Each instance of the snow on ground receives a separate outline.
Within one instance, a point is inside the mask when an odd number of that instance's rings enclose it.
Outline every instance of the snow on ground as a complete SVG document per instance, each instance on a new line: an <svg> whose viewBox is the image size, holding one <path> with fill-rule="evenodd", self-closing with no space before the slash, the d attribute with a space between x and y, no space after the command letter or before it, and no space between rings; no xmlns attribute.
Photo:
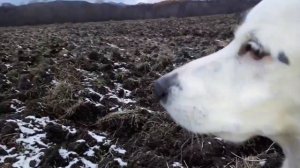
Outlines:
<svg viewBox="0 0 300 168"><path fill-rule="evenodd" d="M17 113L20 113L24 111L26 107L25 105L24 107L24 103L19 100L15 99L12 99L10 107L12 109Z"/></svg>
<svg viewBox="0 0 300 168"><path fill-rule="evenodd" d="M92 86L91 82L100 79L100 76L104 75L102 74L98 75L99 73L95 74L97 73L87 71L82 69L77 68L76 70L84 76L83 83L82 81L83 86L90 87Z"/></svg>
<svg viewBox="0 0 300 168"><path fill-rule="evenodd" d="M107 45L113 48L114 48L118 49L122 51L126 49L124 49L120 48L116 45L115 44L107 43Z"/></svg>
<svg viewBox="0 0 300 168"><path fill-rule="evenodd" d="M35 116L29 116L16 119L10 119L5 122L8 123L14 123L16 126L15 146L10 146L10 147L0 144L0 146L7 154L0 157L0 166L10 160L12 160L12 166L17 168L26 167L38 167L43 161L48 150L58 145L59 142L53 140L48 136L47 128L49 125L58 126L53 129L61 129L62 133L67 132L67 136L79 134L77 129L60 124L58 120L53 120L48 117L39 118ZM104 75L103 73L96 73L78 68L75 70L83 76L81 83L84 88L77 93L80 95L85 95L83 101L88 102L98 107L105 107L111 112L121 111L126 106L134 105L136 102L133 97L130 90L125 89L122 84L115 80L112 81L111 86L103 85L103 87L106 91L99 91L99 88L93 86L95 82L100 82ZM67 164L63 167L75 167L79 165L84 167L93 168L99 167L93 158L96 158L102 146L105 146L113 156L115 153L118 157L112 159L122 167L127 166L127 163L121 158L126 154L126 150L115 145L111 145L111 140L108 139L106 133L98 133L91 131L86 131L86 133L97 143L92 146L86 140L81 137L77 139L73 139L71 143L86 144L88 148L80 154L71 149L68 148L68 145L60 146L57 152L61 157L62 159L67 160ZM16 99L11 100L10 108L16 113L21 113L18 115L23 115L22 113L26 108L25 103ZM113 64L113 73L117 74L122 73L129 73L130 71L125 67L128 65L124 62ZM51 86L57 86L63 82L57 79L51 79ZM113 44L107 43L108 46L120 50L125 50ZM48 75L52 74L51 69L47 69L45 73ZM10 82L4 74L4 79L8 85ZM7 64L6 67L11 69L11 65ZM41 103L40 106L43 108Z"/></svg>
<svg viewBox="0 0 300 168"><path fill-rule="evenodd" d="M126 152L127 151L123 149L118 147L115 145L111 145L110 150L112 150L120 154L123 154L123 156Z"/></svg>
<svg viewBox="0 0 300 168"><path fill-rule="evenodd" d="M0 144L0 148L5 151L6 155L0 156L0 167L3 163L7 163L8 159L13 161L12 166L16 168L33 167L38 167L42 161L42 159L48 149L57 145L47 137L47 132L45 128L50 124L59 126L64 131L71 135L76 135L77 131L76 129L70 126L66 126L58 123L56 120L52 120L48 117L38 118L34 116L28 116L23 119L10 119L5 121L8 123L13 123L17 124L16 130L20 134L16 138L16 147L8 147L4 145ZM97 143L93 146L88 146L88 149L83 153L85 154L80 154L62 147L58 151L59 155L64 159L68 161L68 165L65 167L71 167L77 164L83 165L83 167L90 168L98 168L97 162L94 162L88 158L95 157L95 152L99 152L101 149L100 145L110 145L111 140L107 139L105 132L100 134L90 131L86 133L92 137ZM110 148L121 153L125 153L125 150L116 146L112 144ZM73 142L88 144L85 139L78 139ZM122 162L122 166L126 162ZM21 148L23 150L18 150Z"/></svg>
<svg viewBox="0 0 300 168"><path fill-rule="evenodd" d="M100 103L103 99L104 97L105 96L95 91L91 88L85 88L85 90L83 90L86 91L90 94L92 94L97 96L100 98L97 100L93 100L89 98L85 98L85 101L93 104L97 107L102 106L104 106ZM82 93L84 91L81 91L78 93Z"/></svg>
<svg viewBox="0 0 300 168"><path fill-rule="evenodd" d="M120 158L115 158L114 160L118 162L121 168L122 167L126 167L127 166L127 162L125 162Z"/></svg>
<svg viewBox="0 0 300 168"><path fill-rule="evenodd" d="M106 95L110 97L108 98L114 98L118 100L118 102L122 103L123 104L136 103L136 101L130 98L127 97L130 97L131 93L131 91L124 89L121 84L117 83L115 83L115 88L111 90L111 89L108 88L110 92L107 94ZM117 93L121 90L123 90L125 94L124 93L124 97L121 97L117 96Z"/></svg>
<svg viewBox="0 0 300 168"><path fill-rule="evenodd" d="M113 103L113 106L110 107L106 106L110 111L119 111L122 109L122 105L135 104L136 102L132 96L131 91L123 88L123 85L117 82L114 82L114 85L109 87L110 86L102 86L107 90L107 94L101 94L91 87L94 85L92 83L100 79L101 79L102 74L98 75L93 72L89 72L85 70L79 69L75 69L84 76L84 78L81 85L85 86L85 89L79 91L78 94L80 95L84 93L86 93L89 95L94 95L100 98L96 100L92 100L92 99L88 97L85 97L84 101L87 102L94 104L96 107L103 106L104 106L101 102L106 100L107 99L113 99L117 101L117 103ZM125 72L129 71L127 69L123 67L119 67L120 66L124 66L127 64L123 63L116 63L113 65L118 67L113 70L115 71L114 72L118 73L118 71ZM120 95L120 92L124 94Z"/></svg>
<svg viewBox="0 0 300 168"><path fill-rule="evenodd" d="M10 64L4 64L7 68L11 68L14 67Z"/></svg>
<svg viewBox="0 0 300 168"><path fill-rule="evenodd" d="M90 131L88 131L88 134L93 137L96 141L102 143L106 138L107 137L101 136L100 136Z"/></svg>
<svg viewBox="0 0 300 168"><path fill-rule="evenodd" d="M174 162L172 165L172 167L177 168L184 168L182 164L178 162Z"/></svg>
<svg viewBox="0 0 300 168"><path fill-rule="evenodd" d="M12 84L12 83L4 73L3 77L2 82L8 84L6 85Z"/></svg>

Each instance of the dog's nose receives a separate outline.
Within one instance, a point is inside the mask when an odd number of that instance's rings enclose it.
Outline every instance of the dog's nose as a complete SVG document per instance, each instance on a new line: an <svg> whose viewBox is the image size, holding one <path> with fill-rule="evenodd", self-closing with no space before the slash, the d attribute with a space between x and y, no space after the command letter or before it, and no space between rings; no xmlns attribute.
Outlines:
<svg viewBox="0 0 300 168"><path fill-rule="evenodd" d="M164 76L155 81L154 86L154 90L156 97L160 100L166 100L167 97L171 87L173 86L177 86L178 84L177 78L177 74L172 74L174 75Z"/></svg>

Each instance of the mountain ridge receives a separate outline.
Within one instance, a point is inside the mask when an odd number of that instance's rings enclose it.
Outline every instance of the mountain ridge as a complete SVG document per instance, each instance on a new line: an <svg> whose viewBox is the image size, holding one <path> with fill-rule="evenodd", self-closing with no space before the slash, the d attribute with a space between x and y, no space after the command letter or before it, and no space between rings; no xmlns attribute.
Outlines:
<svg viewBox="0 0 300 168"><path fill-rule="evenodd" d="M73 22L71 23L105 21L114 20L125 20L148 19L175 17L184 17L208 15L236 13L243 11L253 6L261 0L212 0L208 1L176 0L174 1L164 1L152 4L144 3L146 4L127 5L116 3L107 2L103 3L92 3L84 1L61 1L41 2L31 3L24 5L16 6L7 4L0 7L0 26L11 26L34 25Z"/></svg>

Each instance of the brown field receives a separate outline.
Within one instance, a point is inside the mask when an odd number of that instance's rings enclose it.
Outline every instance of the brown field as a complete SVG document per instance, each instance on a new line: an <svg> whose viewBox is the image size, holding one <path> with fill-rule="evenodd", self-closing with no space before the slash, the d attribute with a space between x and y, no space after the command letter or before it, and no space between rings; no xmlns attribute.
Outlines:
<svg viewBox="0 0 300 168"><path fill-rule="evenodd" d="M193 168L251 168L266 167L275 168L280 166L283 156L281 149L271 141L262 137L256 137L243 144L237 145L226 142L219 138L207 135L194 135L175 124L159 105L152 93L152 82L161 75L191 60L205 56L220 49L233 38L233 33L237 24L237 18L231 14L214 16L198 17L179 19L172 18L151 20L51 25L0 28L0 167L89 167L111 168L125 166L135 168L143 167L156 168L188 167Z"/></svg>

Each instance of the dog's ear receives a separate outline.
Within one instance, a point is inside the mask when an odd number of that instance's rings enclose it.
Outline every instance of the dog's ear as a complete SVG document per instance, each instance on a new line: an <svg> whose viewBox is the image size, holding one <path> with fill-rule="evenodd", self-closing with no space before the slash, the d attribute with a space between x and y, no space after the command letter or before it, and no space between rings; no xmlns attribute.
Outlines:
<svg viewBox="0 0 300 168"><path fill-rule="evenodd" d="M249 11L248 9L247 11L239 12L241 13L236 13L235 15L237 18L238 24L242 24L244 21Z"/></svg>
<svg viewBox="0 0 300 168"><path fill-rule="evenodd" d="M249 10L248 8L248 10L237 13L234 15L237 17L238 23L239 25L243 23L245 20L248 14L252 9L251 7Z"/></svg>

